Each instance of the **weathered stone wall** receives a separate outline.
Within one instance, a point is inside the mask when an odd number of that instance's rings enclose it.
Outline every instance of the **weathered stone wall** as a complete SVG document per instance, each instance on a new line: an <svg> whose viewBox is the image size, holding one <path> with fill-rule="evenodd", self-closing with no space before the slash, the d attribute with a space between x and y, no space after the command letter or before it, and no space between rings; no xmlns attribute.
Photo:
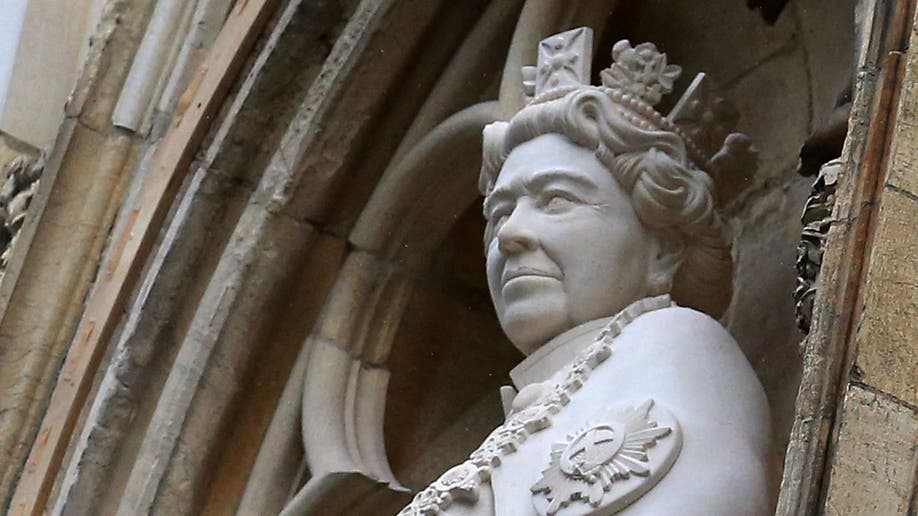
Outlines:
<svg viewBox="0 0 918 516"><path fill-rule="evenodd" d="M119 190L122 168L130 155L131 138L112 127L107 116L121 81L130 65L130 57L144 25L150 2L110 2L98 31L93 38L93 49L81 73L60 129L55 148L49 152L47 167L30 206L17 246L12 249L0 289L0 447L4 456L0 463L0 509L8 506L15 483L23 471L25 459L35 438L62 360L67 351L76 321L106 239L111 219L120 203Z"/></svg>
<svg viewBox="0 0 918 516"><path fill-rule="evenodd" d="M918 23L906 17L911 26L909 43L905 55L896 54L899 71L898 81L901 87L888 138L889 150L883 168L878 171L877 202L863 283L860 294L855 330L852 339L845 389L828 474L825 513L830 515L915 514L918 510L918 229L918 103Z"/></svg>
<svg viewBox="0 0 918 516"><path fill-rule="evenodd" d="M50 150L65 114L65 106L88 55L93 51L89 42L96 29L105 0L74 0L62 4L54 0L33 0L26 2L7 2L3 5L5 18L22 8L21 19L12 20L14 26L3 29L15 33L13 41L3 41L3 52L11 59L10 68L0 71L3 76L0 81L7 81L0 90L0 131L45 151Z"/></svg>

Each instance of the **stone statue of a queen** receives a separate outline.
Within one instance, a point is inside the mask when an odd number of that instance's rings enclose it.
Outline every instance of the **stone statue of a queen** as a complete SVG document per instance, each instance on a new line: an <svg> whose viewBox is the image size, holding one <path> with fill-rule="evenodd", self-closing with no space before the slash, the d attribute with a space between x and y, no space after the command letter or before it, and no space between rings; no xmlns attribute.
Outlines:
<svg viewBox="0 0 918 516"><path fill-rule="evenodd" d="M522 70L528 102L511 120L486 126L480 188L485 197L487 277L500 324L511 341L528 357L510 373L516 389L505 400L506 420L465 460L418 494L400 515L502 515L765 515L771 506L768 469L770 420L761 384L734 340L716 319L729 303L732 277L730 249L716 205L754 165L754 150L745 135L731 132L737 116L705 75L700 73L667 117L654 108L682 71L648 42L634 47L626 40L614 45L612 66L601 72L602 86L590 86L591 30L581 27L541 41L537 66Z"/></svg>

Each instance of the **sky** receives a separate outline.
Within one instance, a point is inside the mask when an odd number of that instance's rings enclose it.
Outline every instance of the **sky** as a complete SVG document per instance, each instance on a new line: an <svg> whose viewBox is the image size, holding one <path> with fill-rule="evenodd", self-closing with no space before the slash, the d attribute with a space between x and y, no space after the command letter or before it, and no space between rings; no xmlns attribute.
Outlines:
<svg viewBox="0 0 918 516"><path fill-rule="evenodd" d="M2 114L15 59L16 49L26 10L27 0L0 0L0 114Z"/></svg>

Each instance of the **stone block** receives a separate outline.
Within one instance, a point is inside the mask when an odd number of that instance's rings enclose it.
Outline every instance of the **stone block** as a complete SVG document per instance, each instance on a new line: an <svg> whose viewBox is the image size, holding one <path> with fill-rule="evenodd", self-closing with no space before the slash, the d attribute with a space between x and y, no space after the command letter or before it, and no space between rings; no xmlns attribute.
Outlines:
<svg viewBox="0 0 918 516"><path fill-rule="evenodd" d="M5 498L17 469L25 458L32 441L31 433L23 429L36 427L46 399L57 371L48 368L48 364L59 363L66 351L65 339L61 337L61 324L65 321L71 292L67 289L77 287L60 280L70 271L78 270L87 263L87 248L91 245L99 219L88 183L80 172L97 169L107 143L101 135L81 127L74 134L74 144L68 155L68 166L58 174L59 188L38 195L48 196L40 225L24 258L10 258L20 264L10 266L20 269L16 288L3 293L7 298L0 299L6 306L0 333L0 450L5 450L0 457L0 499ZM88 286L88 279L79 285Z"/></svg>
<svg viewBox="0 0 918 516"><path fill-rule="evenodd" d="M845 398L838 443L832 468L824 514L831 516L849 516L868 515L872 516L903 515L907 513L912 493L916 485L916 466L918 462L918 415L914 410L886 396L855 386L850 386Z"/></svg>
<svg viewBox="0 0 918 516"><path fill-rule="evenodd" d="M896 191L886 189L882 196L865 289L862 313L857 335L857 364L863 381L914 405L918 403L918 233L914 230L918 222L918 202L914 198Z"/></svg>
<svg viewBox="0 0 918 516"><path fill-rule="evenodd" d="M915 172L918 167L918 114L918 52L908 52L905 75L902 81L902 89L900 96L897 133L892 145L895 154L886 179L886 183L909 193L915 198L918 194L918 173Z"/></svg>

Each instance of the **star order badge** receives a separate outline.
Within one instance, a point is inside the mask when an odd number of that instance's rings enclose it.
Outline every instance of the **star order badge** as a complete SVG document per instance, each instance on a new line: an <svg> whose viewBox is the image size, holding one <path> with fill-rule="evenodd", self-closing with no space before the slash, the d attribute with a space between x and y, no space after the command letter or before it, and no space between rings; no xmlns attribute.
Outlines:
<svg viewBox="0 0 918 516"><path fill-rule="evenodd" d="M630 407L617 411L609 411L596 423L586 425L583 429L568 435L566 440L555 444L552 449L549 467L543 471L540 480L531 487L534 505L540 514L551 516L610 514L623 508L643 495L663 477L675 461L681 449L681 430L675 417L664 409L654 406L653 400L648 400L636 408ZM651 420L651 408L655 414Z"/></svg>

